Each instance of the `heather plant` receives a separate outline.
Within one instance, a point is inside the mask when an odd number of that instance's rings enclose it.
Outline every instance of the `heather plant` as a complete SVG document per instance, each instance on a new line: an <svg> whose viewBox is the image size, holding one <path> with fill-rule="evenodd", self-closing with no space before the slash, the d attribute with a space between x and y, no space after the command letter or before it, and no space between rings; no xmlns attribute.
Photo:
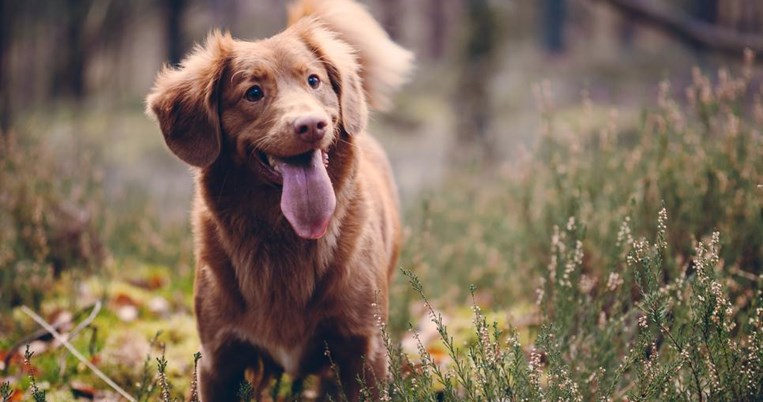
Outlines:
<svg viewBox="0 0 763 402"><path fill-rule="evenodd" d="M656 104L645 111L640 118L621 127L616 112L609 113L608 123L596 131L575 131L574 124L562 124L550 104L541 98L543 126L537 149L488 185L457 179L450 186L461 191L427 199L420 210L402 262L417 274L409 277L414 292L400 291L405 304L422 297L423 283L436 295L453 298L471 282L491 293L488 307L527 312L538 319L521 328L512 327L512 313L504 323L485 321L473 289L474 332L465 343L456 343L438 312L425 297L424 301L452 363L443 368L420 341L419 356L408 361L394 347L390 352L393 367L412 367L409 377L393 375L389 400L759 400L763 395L761 367L761 272L763 215L760 202L763 167L760 126L763 122L762 89L753 85L751 53L737 76L722 68L713 80L695 68L692 83L681 98L674 98L669 82L660 83ZM416 317L393 318L394 333ZM585 98L579 115L590 116L595 106Z"/></svg>
<svg viewBox="0 0 763 402"><path fill-rule="evenodd" d="M751 286L750 299L740 306L732 305L726 285L730 279L720 271L720 235L715 231L708 240L695 242L691 263L683 265L681 275L665 281L669 246L667 242L667 211L663 208L656 219L658 231L653 242L623 236L620 255L623 271L610 271L606 282L593 282L580 273L583 256L580 247L583 232L575 218L570 218L563 229L555 228L549 265L538 298L541 319L531 344L521 345L515 329L502 327L496 322L488 322L477 304L473 304L473 334L468 342L459 346L426 296L422 282L414 273L404 271L412 287L423 299L452 362L446 369L440 366L419 340L419 357L410 362L395 348L388 348L393 370L386 400L396 401L595 400L732 400L758 400L763 394L763 372L761 360L762 276ZM407 376L393 369L410 367ZM625 219L620 233L630 233Z"/></svg>
<svg viewBox="0 0 763 402"><path fill-rule="evenodd" d="M45 144L35 139L28 139L24 142L17 141L16 136L11 131L0 139L0 312L14 305L27 304L38 307L46 289L50 289L54 277L59 277L64 270L86 272L101 262L104 256L104 249L97 227L99 211L98 180L97 173L83 173L92 171L86 159L70 170L58 165Z"/></svg>
<svg viewBox="0 0 763 402"><path fill-rule="evenodd" d="M4 402L8 402L13 395L14 391L13 390L10 386L10 383L7 381L3 381L5 382L0 383L0 397L2 397L2 401Z"/></svg>
<svg viewBox="0 0 763 402"><path fill-rule="evenodd" d="M164 355L164 350L161 356L156 359L158 370L159 385L161 392L161 402L171 402L172 400L170 397L170 386L167 380L166 370L167 368L167 361Z"/></svg>
<svg viewBox="0 0 763 402"><path fill-rule="evenodd" d="M59 160L54 149L41 137L24 131L17 134L10 130L0 138L0 312L8 311L10 307L25 304L38 309L46 292L62 277L81 279L96 272L103 276L111 267L108 263L111 256L121 259L134 258L157 263L177 264L179 254L181 262L190 260L191 250L186 224L167 225L161 234L158 214L151 210L152 204L146 199L145 190L131 188L130 198L115 205L106 205L103 193L103 170L97 156L84 151L78 160L65 163Z"/></svg>
<svg viewBox="0 0 763 402"><path fill-rule="evenodd" d="M240 400L246 402L251 401L254 395L254 391L251 383L247 381L244 381L240 384L239 389L237 394Z"/></svg>
<svg viewBox="0 0 763 402"><path fill-rule="evenodd" d="M763 216L760 212L760 186L763 182L763 160L760 156L763 115L762 91L751 73L751 54L738 77L722 68L713 79L695 68L692 83L684 92L675 90L667 80L657 87L657 100L638 117L626 118L610 105L597 105L585 97L581 106L559 112L548 99L547 89L539 90L542 124L535 150L518 154L516 162L498 170L499 174L487 183L456 175L446 187L459 190L431 195L408 219L413 228L403 260L433 288L436 296L458 290L466 301L465 283L474 283L480 288L503 287L497 291L526 298L533 287L515 285L537 281L541 261L547 261L548 241L553 235L553 227L573 215L586 223L588 235L581 241L585 256L582 271L592 279L605 280L602 268L613 261L611 253L617 253L617 235L624 217L629 216L631 230L647 233L657 230L654 217L664 206L673 216L665 238L676 254L666 262L668 275L677 275L681 266L691 259L693 241L716 230L724 234L720 250L724 268L738 276L755 276L761 272L763 253ZM404 330L405 318L394 324Z"/></svg>
<svg viewBox="0 0 763 402"><path fill-rule="evenodd" d="M140 380L136 382L135 399L138 401L149 401L157 389L158 385L156 380L152 380L153 373L150 365L152 356L148 355L145 360L141 372L141 376Z"/></svg>
<svg viewBox="0 0 763 402"><path fill-rule="evenodd" d="M732 304L728 284L733 280L721 270L720 234L716 232L694 243L691 261L681 266L679 275L670 278L667 270L674 248L667 242L668 212L664 207L658 212L652 241L645 237L634 237L629 218L622 218L612 262L606 270L606 281L594 281L581 272L585 258L581 246L587 232L577 216L568 218L563 225L554 227L548 263L544 270L536 301L540 318L526 344L522 344L516 327L489 320L478 305L475 287L471 287L472 309L471 335L456 339L427 295L424 284L414 272L403 270L403 275L426 307L427 318L435 324L439 339L449 356L449 365L435 359L414 329L410 329L417 342L417 356L406 355L391 337L387 326L378 320L390 362L390 375L381 399L385 401L531 401L554 400L578 401L597 400L759 400L763 393L763 336L763 276L759 276L749 289L748 299ZM252 385L245 381L238 392L242 401L254 398ZM160 374L166 369L166 362L158 358ZM370 400L370 389L362 392Z"/></svg>
<svg viewBox="0 0 763 402"><path fill-rule="evenodd" d="M194 361L190 393L189 402L199 402L198 387L198 363L201 358L201 353L197 351L194 355Z"/></svg>
<svg viewBox="0 0 763 402"><path fill-rule="evenodd" d="M31 359L34 353L29 350L29 345L27 345L24 354L24 364L26 368L29 373L28 376L30 384L30 390L32 398L36 402L46 402L46 392L39 388L34 374L34 370L31 364Z"/></svg>

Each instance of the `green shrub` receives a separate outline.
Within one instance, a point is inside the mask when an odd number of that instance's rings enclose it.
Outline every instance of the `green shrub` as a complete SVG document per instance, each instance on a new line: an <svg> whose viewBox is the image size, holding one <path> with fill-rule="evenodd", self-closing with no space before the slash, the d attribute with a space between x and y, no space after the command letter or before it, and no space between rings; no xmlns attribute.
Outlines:
<svg viewBox="0 0 763 402"><path fill-rule="evenodd" d="M96 190L98 182L87 160L82 161L80 165L67 169L62 167L42 142L32 138L26 138L24 142L17 141L12 132L0 139L0 311L17 304L28 304L38 307L45 291L49 290L53 279L66 270L75 269L86 272L101 262L105 252L97 226L100 210L100 202Z"/></svg>
<svg viewBox="0 0 763 402"><path fill-rule="evenodd" d="M487 182L456 177L442 191L427 199L411 220L416 223L409 237L402 264L414 271L413 293L398 284L392 306L403 314L391 314L392 333L402 332L406 322L416 320L405 312L425 284L436 300L453 297L467 283L475 283L491 309L509 308L509 325L487 322L475 303L474 332L466 344L453 341L433 307L428 308L453 361L449 368L439 367L422 344L419 358L410 363L394 349L392 361L400 367L416 367L409 376L394 375L389 400L622 400L758 400L763 397L762 332L763 306L763 207L760 202L763 180L762 89L752 87L751 63L746 64L738 78L721 69L715 83L695 69L684 102L670 97L670 84L660 83L657 104L643 113L640 121L619 127L616 117L597 131L575 131L573 127L586 125L560 121L556 111L544 110L542 136L533 154ZM518 310L536 319L513 328L510 319ZM572 115L585 120L596 107L586 103Z"/></svg>
<svg viewBox="0 0 763 402"><path fill-rule="evenodd" d="M564 229L555 229L552 244L551 262L545 275L539 298L540 323L533 343L522 348L515 330L487 322L478 305L474 304L474 333L469 342L459 347L424 294L422 282L412 273L406 272L413 287L425 300L430 318L435 324L453 363L447 370L440 367L420 342L418 363L410 363L397 349L389 348L394 367L388 401L471 401L526 400L643 400L759 400L763 395L763 275L749 286L749 299L731 304L728 285L734 280L722 271L719 234L715 231L707 242L696 242L691 263L685 265L680 275L665 282L668 253L666 214L664 208L659 214L655 241L627 239L620 243L622 265L608 271L608 281L593 283L582 280L580 247L583 232L571 217ZM398 369L406 365L416 368L406 376ZM622 233L628 232L626 219Z"/></svg>

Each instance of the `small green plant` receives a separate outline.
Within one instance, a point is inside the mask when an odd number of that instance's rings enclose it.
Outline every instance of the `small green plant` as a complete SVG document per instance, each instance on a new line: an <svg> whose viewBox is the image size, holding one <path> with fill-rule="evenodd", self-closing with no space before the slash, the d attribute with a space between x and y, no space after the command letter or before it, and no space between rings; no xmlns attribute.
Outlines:
<svg viewBox="0 0 763 402"><path fill-rule="evenodd" d="M167 380L166 371L167 365L167 361L165 357L165 350L164 345L161 346L162 352L161 356L156 358L157 365L158 369L159 386L161 391L161 400L164 402L172 402L170 395L170 388Z"/></svg>
<svg viewBox="0 0 763 402"><path fill-rule="evenodd" d="M44 390L40 390L37 384L34 373L34 369L31 363L31 359L34 353L29 350L29 345L26 345L24 356L24 364L28 374L32 396L35 402L46 402L46 393Z"/></svg>
<svg viewBox="0 0 763 402"><path fill-rule="evenodd" d="M243 381L240 385L238 391L238 396L241 401L246 402L251 401L254 396L254 390L251 383L248 381Z"/></svg>
<svg viewBox="0 0 763 402"><path fill-rule="evenodd" d="M200 352L196 352L194 355L194 367L192 375L191 387L190 396L190 402L199 402L198 387L198 363L202 356Z"/></svg>
<svg viewBox="0 0 763 402"><path fill-rule="evenodd" d="M144 360L140 376L140 380L136 383L137 387L135 391L136 400L146 402L150 400L150 398L156 390L157 386L157 383L151 371L151 365L152 357L150 353L148 353ZM159 334L157 333L152 342L156 342L156 338Z"/></svg>
<svg viewBox="0 0 763 402"><path fill-rule="evenodd" d="M411 362L389 343L387 348L393 367L415 367L406 376L393 372L386 401L425 401L566 400L570 401L627 399L641 401L664 400L756 400L763 396L763 373L761 366L763 304L762 277L758 278L752 299L740 309L731 303L725 285L730 279L720 271L720 235L715 231L707 241L696 241L693 258L676 277L669 277L670 246L667 240L667 211L663 208L658 215L655 242L623 236L619 254L626 269L610 272L605 283L590 282L581 271L583 258L579 246L585 232L573 217L568 219L564 230L554 229L551 259L540 291L541 319L533 342L524 348L520 345L516 331L487 320L476 302L475 289L471 287L474 335L464 347L459 347L425 293L420 279L410 271L402 271L424 303L451 361L446 369L436 362L417 336L419 361ZM630 233L625 218L622 233ZM741 330L736 323L746 321Z"/></svg>
<svg viewBox="0 0 763 402"><path fill-rule="evenodd" d="M10 382L6 381L5 381L1 383L0 384L0 397L2 397L2 401L4 402L8 402L13 395L14 394L14 390L10 387Z"/></svg>
<svg viewBox="0 0 763 402"><path fill-rule="evenodd" d="M335 363L332 357L331 351L327 343L324 342L324 354L327 358L329 362L330 373L333 375L332 381L334 381L334 386L341 391L343 387L340 374L340 369ZM339 400L334 400L332 396L329 396L329 400L332 402L347 402L347 397L344 393L340 391L338 396ZM370 391L367 387L363 386L362 393L366 394L370 394ZM363 385L363 384L360 378L355 379Z"/></svg>

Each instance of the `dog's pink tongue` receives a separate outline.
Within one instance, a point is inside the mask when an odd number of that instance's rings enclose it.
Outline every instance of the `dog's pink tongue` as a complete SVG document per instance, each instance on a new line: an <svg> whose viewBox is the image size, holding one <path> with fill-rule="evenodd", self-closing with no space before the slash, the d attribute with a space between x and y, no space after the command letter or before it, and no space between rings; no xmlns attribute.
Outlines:
<svg viewBox="0 0 763 402"><path fill-rule="evenodd" d="M280 169L283 179L283 189L281 199L281 208L284 215L299 236L306 239L319 239L325 234L336 205L336 198L326 169L323 163L323 158L320 150L315 150L308 156L279 161Z"/></svg>

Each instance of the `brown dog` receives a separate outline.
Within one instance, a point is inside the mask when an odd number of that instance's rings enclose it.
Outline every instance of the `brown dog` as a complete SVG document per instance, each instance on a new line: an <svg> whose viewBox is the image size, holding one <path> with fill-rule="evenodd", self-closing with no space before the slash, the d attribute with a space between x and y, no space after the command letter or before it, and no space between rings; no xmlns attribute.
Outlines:
<svg viewBox="0 0 763 402"><path fill-rule="evenodd" d="M365 132L368 107L385 105L389 92L401 85L411 65L412 54L394 44L364 8L349 0L303 0L290 8L290 27L278 35L256 42L235 41L228 35L214 32L175 69L163 68L147 101L147 112L157 118L168 147L181 159L194 167L196 191L192 215L196 249L195 307L203 357L198 378L203 402L234 400L246 368L256 368L264 378L286 372L298 379L312 373L325 377L324 392L335 397L340 391L330 373L326 347L338 370L343 391L351 402L360 399L359 377L374 391L386 375L386 359L376 317L386 321L388 287L401 240L396 191L386 156L376 141Z"/></svg>

